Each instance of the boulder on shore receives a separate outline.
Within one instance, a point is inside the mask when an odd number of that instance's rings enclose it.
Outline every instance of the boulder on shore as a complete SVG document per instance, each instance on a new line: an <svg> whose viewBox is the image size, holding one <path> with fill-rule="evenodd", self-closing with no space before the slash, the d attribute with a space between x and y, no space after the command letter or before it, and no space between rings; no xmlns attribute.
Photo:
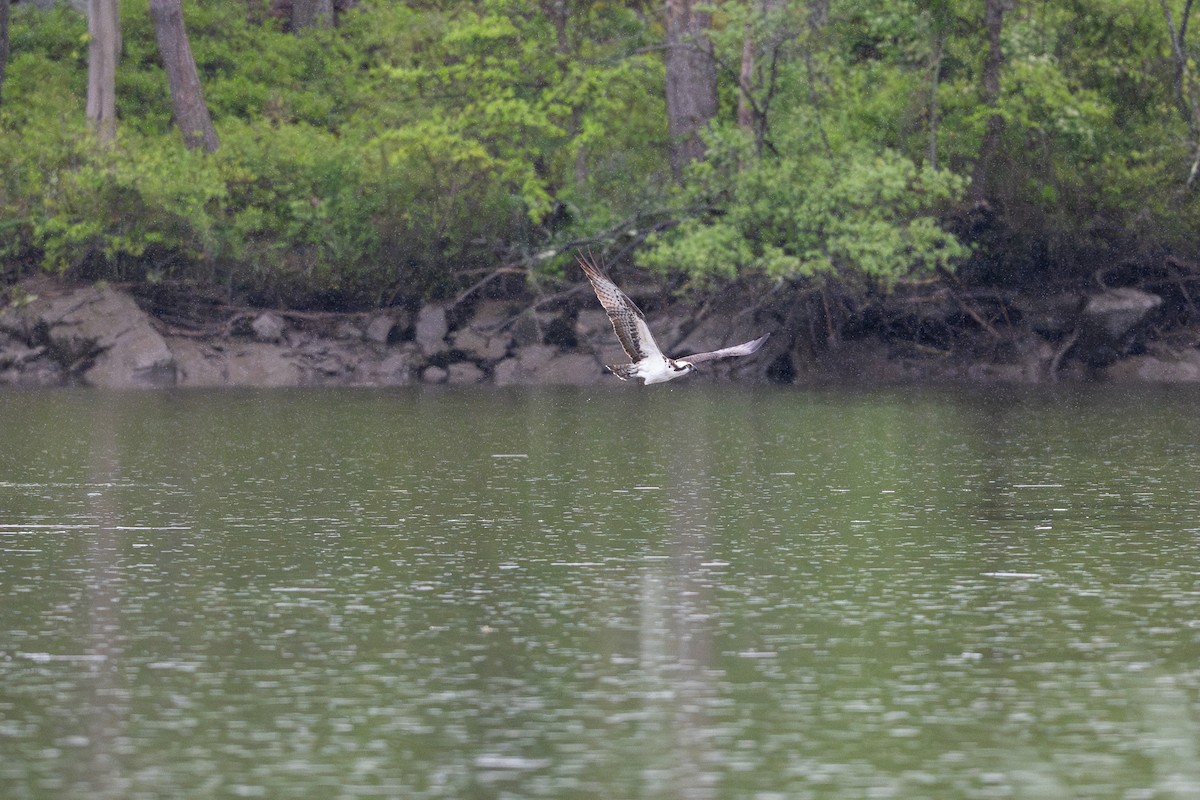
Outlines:
<svg viewBox="0 0 1200 800"><path fill-rule="evenodd" d="M445 308L435 305L427 305L419 311L416 320L414 338L422 353L429 356L445 351L446 347L445 339L449 330Z"/></svg>
<svg viewBox="0 0 1200 800"><path fill-rule="evenodd" d="M110 388L154 388L176 385L176 365L170 350L150 318L129 295L109 288L88 287L37 298L20 308L7 310L0 317L0 327L23 340L28 346L45 348L45 353L63 368L64 374L88 385Z"/></svg>

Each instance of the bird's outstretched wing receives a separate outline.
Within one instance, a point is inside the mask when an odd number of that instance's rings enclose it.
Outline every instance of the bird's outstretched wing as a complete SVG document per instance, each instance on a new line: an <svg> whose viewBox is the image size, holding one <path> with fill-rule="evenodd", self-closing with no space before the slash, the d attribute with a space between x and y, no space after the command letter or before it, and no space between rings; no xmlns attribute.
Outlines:
<svg viewBox="0 0 1200 800"><path fill-rule="evenodd" d="M661 352L647 326L643 313L633 301L589 258L578 254L577 259L583 271L588 278L601 304L607 312L616 334L629 358L635 362L654 356L661 356Z"/></svg>
<svg viewBox="0 0 1200 800"><path fill-rule="evenodd" d="M771 333L767 334L755 340L713 351L685 356L676 360L698 363L730 357L750 355L758 351L769 337Z"/></svg>

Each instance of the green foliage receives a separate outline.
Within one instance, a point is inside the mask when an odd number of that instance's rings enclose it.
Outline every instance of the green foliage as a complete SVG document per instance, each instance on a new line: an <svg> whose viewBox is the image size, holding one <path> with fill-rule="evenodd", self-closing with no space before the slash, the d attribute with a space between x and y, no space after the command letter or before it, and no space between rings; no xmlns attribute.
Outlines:
<svg viewBox="0 0 1200 800"><path fill-rule="evenodd" d="M184 256L202 257L213 249L215 236L213 209L225 190L212 164L193 153L176 147L148 144L133 148L113 148L97 159L95 144L85 135L77 139L76 167L62 171L46 186L40 213L34 215L33 242L43 253L45 267L61 271L102 257L115 277L141 277L137 268L130 266L150 251L167 247L181 251Z"/></svg>
<svg viewBox="0 0 1200 800"><path fill-rule="evenodd" d="M551 212L564 186L592 177L589 155L602 145L610 152L623 142L640 151L633 160L604 160L599 180L622 182L628 195L631 182L645 180L645 169L662 169L664 163L636 136L662 136L660 91L661 69L656 60L632 52L646 35L631 12L600 6L585 6L578 15L556 21L529 0L489 0L477 5L461 5L426 20L418 57L394 63L385 70L394 116L385 112L381 121L428 132L433 150L451 141L470 153L477 166L474 182L495 184L495 188L519 198L530 223L535 225ZM629 37L619 42L605 41L616 33ZM631 125L627 116L633 110L641 114ZM580 38L569 50L562 44L574 37ZM399 137L411 141L410 132ZM607 55L612 61L594 60Z"/></svg>
<svg viewBox="0 0 1200 800"><path fill-rule="evenodd" d="M356 305L456 291L456 272L593 239L643 214L675 221L637 255L645 265L711 281L747 274L889 286L906 277L984 260L1044 280L1165 248L1190 253L1196 246L1197 188L1186 181L1198 148L1175 78L1161 6L1126 0L1066 0L1014 7L1005 14L1000 95L993 107L982 104L981 72L987 44L978 0L838 0L820 21L809 16L818 6L729 0L711 5L722 109L709 134L710 154L673 187L667 162L661 4L615 4L583 0L459 0L414 4L366 0L340 16L337 28L286 34L265 0L220 0L184 4L191 44L222 146L211 156L187 152L172 125L169 93L144 0L122 0L117 145L102 149L85 130L86 20L66 2L48 13L14 6L12 50L0 112L0 255L9 265L35 265L102 278L162 278L214 283L261 302ZM986 199L997 221L968 245L947 232L947 220L962 212L989 119L1004 120ZM757 114L751 130L735 128L735 109L744 87ZM738 85L748 35L755 57L748 87Z"/></svg>
<svg viewBox="0 0 1200 800"><path fill-rule="evenodd" d="M887 287L908 276L953 268L969 249L940 225L938 215L962 200L967 181L963 175L925 165L915 154L921 145L912 105L923 75L910 64L919 59L926 32L917 9L868 6L841 9L855 20L841 44L849 46L840 59L796 14L734 17L736 30L753 32L757 42L778 45L760 57L776 57L776 71L760 75L753 87L757 109L774 105L763 148L756 147L749 132L726 126L715 127L709 139L709 159L691 167L680 200L682 222L676 227L651 239L638 260L649 269L679 269L700 280L758 273L774 278L814 278ZM738 64L745 39L727 34L714 38L720 63Z"/></svg>
<svg viewBox="0 0 1200 800"><path fill-rule="evenodd" d="M706 214L687 218L678 228L654 239L640 260L647 267L659 269L681 268L698 277L732 277L741 272L759 272L772 277L832 277L851 284L867 280L887 288L903 277L939 269L952 269L956 261L967 254L966 246L940 227L933 212L960 197L966 181L948 171L922 167L894 151L848 152L832 155L801 151L753 160L735 132L713 142L720 154L694 168L691 185L703 187L703 191L689 198L689 206L707 208Z"/></svg>
<svg viewBox="0 0 1200 800"><path fill-rule="evenodd" d="M600 5L554 20L535 3L503 2L421 9L369 1L343 16L337 30L287 34L258 7L233 0L186 6L188 32L222 147L210 157L186 152L171 124L169 92L144 4L130 0L122 5L123 53L118 75L119 141L103 149L85 133L83 121L87 46L84 17L64 7L49 14L18 14L4 107L0 109L0 150L7 167L0 181L0 220L19 233L5 254L35 254L45 268L111 278L164 277L222 283L250 297L272 302L367 304L400 294L420 295L452 290L451 270L556 234L541 222L563 205L608 208L617 197L637 206L646 174L662 169L661 69L656 58L632 52L648 43L645 23L631 10ZM607 151L616 142L627 146L619 155Z"/></svg>
<svg viewBox="0 0 1200 800"><path fill-rule="evenodd" d="M274 302L304 303L305 296L343 303L375 302L393 280L394 272L379 262L380 236L373 221L381 202L367 189L367 175L356 143L301 123L267 127L230 119L217 130L223 145L213 156L227 192L222 208L226 238L222 243L224 259L243 265L239 280L247 283L255 297Z"/></svg>

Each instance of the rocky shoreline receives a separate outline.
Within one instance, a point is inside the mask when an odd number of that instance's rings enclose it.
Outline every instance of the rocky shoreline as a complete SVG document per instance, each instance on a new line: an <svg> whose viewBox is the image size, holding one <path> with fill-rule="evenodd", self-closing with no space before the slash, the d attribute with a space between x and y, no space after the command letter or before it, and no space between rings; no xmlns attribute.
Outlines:
<svg viewBox="0 0 1200 800"><path fill-rule="evenodd" d="M0 310L0 385L33 387L88 386L120 389L149 388L459 385L593 385L617 382L602 365L624 360L607 319L588 292L568 292L549 304L532 303L530 298L478 298L465 302L361 313L288 312L230 307L149 287L75 286L40 277L16 287L8 307ZM688 380L763 383L1041 382L1051 380L1185 383L1200 382L1200 334L1176 329L1170 337L1157 336L1151 326L1162 298L1135 288L1011 300L1003 318L1020 317L1020 324L999 330L974 311L979 330L971 341L951 348L924 345L919 336L890 337L874 332L819 348L794 332L798 317L778 303L741 315L734 301L710 302L707 308L664 302L658 289L649 288L645 298L649 321L669 353L714 349L772 331L774 336L755 358L719 362ZM909 323L919 330L933 316L955 313L927 302Z"/></svg>

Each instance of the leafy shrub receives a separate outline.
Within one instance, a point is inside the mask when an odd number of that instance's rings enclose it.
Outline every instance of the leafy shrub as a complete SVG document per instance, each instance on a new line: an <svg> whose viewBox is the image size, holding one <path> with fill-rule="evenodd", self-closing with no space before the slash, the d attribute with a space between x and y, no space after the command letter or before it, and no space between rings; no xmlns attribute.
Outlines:
<svg viewBox="0 0 1200 800"><path fill-rule="evenodd" d="M476 5L410 6L369 0L342 16L338 29L285 34L261 4L224 0L185 6L189 35L221 146L209 156L186 152L172 126L169 91L144 3L124 0L121 10L123 49L117 76L118 142L102 149L85 131L86 25L82 14L65 7L48 14L20 14L0 122L0 152L7 166L0 183L0 223L18 234L6 253L26 252L50 269L117 279L173 279L215 282L261 302L367 304L403 295L425 295L453 291L455 272L563 235L558 226L581 230L646 202L645 179L664 168L660 62L640 49L651 42L648 24L632 9L599 5L559 18L529 0L492 0Z"/></svg>
<svg viewBox="0 0 1200 800"><path fill-rule="evenodd" d="M693 276L730 278L743 273L760 273L774 278L829 277L854 284L867 280L886 287L910 275L952 268L968 249L937 223L937 210L961 197L966 180L948 171L925 168L890 149L872 153L856 148L828 157L818 151L754 158L739 132L726 132L712 142L714 153L708 161L693 166L688 182L687 205L706 212L686 217L677 228L653 238L640 260L647 267L657 269L681 268Z"/></svg>
<svg viewBox="0 0 1200 800"><path fill-rule="evenodd" d="M45 267L60 271L87 266L94 269L99 258L105 265L96 277L141 278L159 274L146 256L168 250L186 258L199 259L214 257L220 245L217 230L219 204L226 191L214 164L201 155L161 140L130 147L116 147L100 150L87 135L77 138L76 165L58 172L46 188L40 213L35 214L32 243L43 251Z"/></svg>

